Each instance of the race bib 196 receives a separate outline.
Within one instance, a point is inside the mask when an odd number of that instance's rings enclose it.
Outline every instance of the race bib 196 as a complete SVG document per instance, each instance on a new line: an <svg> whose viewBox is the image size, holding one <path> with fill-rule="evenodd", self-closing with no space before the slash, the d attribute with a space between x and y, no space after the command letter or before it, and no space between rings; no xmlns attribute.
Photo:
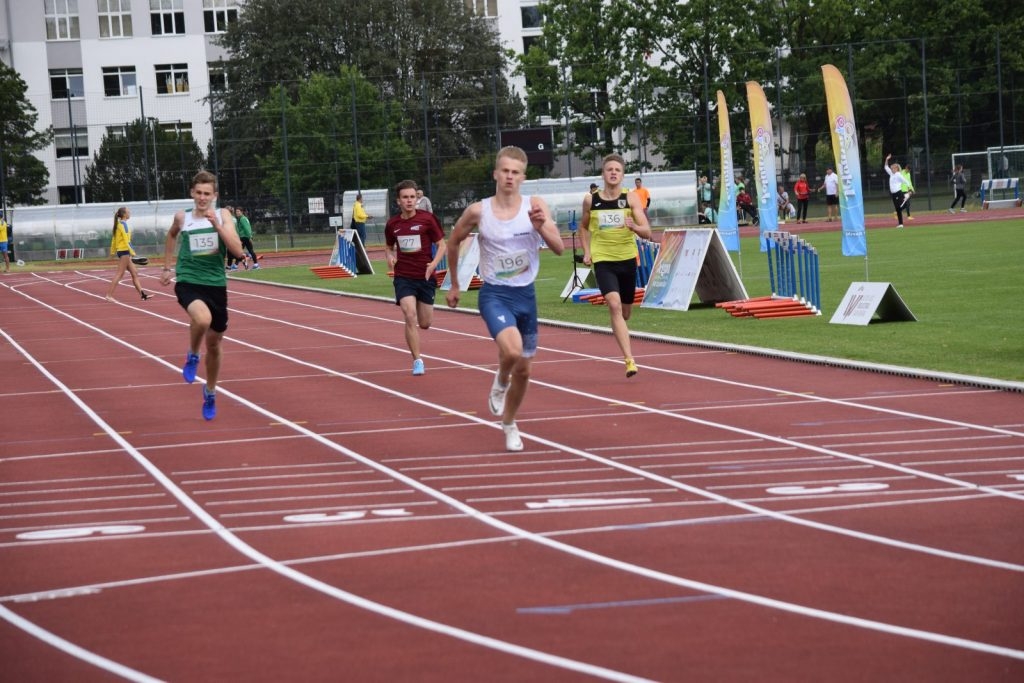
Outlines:
<svg viewBox="0 0 1024 683"><path fill-rule="evenodd" d="M495 256L493 262L495 276L502 279L509 279L527 271L529 267L529 259L528 252L524 250Z"/></svg>

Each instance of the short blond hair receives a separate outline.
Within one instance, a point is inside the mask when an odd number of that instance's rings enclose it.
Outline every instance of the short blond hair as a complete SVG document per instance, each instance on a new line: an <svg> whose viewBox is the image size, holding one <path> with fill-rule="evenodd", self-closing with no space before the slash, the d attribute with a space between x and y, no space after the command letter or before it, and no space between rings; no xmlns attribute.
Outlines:
<svg viewBox="0 0 1024 683"><path fill-rule="evenodd" d="M501 148L496 155L495 166L499 164L501 158L506 157L527 164L528 160L526 153L524 150L517 146L510 145Z"/></svg>

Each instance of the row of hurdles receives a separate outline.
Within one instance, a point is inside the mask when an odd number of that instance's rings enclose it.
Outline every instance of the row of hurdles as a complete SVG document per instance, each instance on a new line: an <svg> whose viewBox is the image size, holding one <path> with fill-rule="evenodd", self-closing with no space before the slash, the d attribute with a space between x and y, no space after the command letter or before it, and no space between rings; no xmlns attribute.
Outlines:
<svg viewBox="0 0 1024 683"><path fill-rule="evenodd" d="M734 317L775 318L815 315L821 315L819 255L816 249L802 238L783 231L763 232L762 239L768 261L769 282L772 295L717 303L716 307L721 308ZM634 305L641 305L660 250L660 244L655 241L636 239L638 254ZM338 239L338 250L332 265L310 268L321 278L355 277L358 246L352 241ZM607 302L599 290L583 288L571 293L573 303L603 305ZM433 275L438 286L444 283L447 272L447 259L444 259ZM474 273L467 289L472 290L479 289L482 283L478 273ZM573 253L574 267L579 258Z"/></svg>
<svg viewBox="0 0 1024 683"><path fill-rule="evenodd" d="M771 295L735 301L721 302L715 306L725 310L734 317L777 318L821 315L821 302L819 256L817 250L802 238L783 231L772 231L763 233L762 239L766 249Z"/></svg>

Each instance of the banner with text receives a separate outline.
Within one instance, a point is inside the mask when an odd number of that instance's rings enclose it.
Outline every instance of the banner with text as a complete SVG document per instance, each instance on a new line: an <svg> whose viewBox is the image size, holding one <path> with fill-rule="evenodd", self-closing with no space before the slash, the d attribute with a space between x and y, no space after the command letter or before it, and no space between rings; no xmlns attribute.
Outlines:
<svg viewBox="0 0 1024 683"><path fill-rule="evenodd" d="M760 243L762 252L767 251L764 233L778 231L777 180L774 137L771 116L767 100L761 87L757 82L747 81L746 86L753 143L754 171L757 196L756 203L761 236Z"/></svg>
<svg viewBox="0 0 1024 683"><path fill-rule="evenodd" d="M723 93L719 90L717 94L717 112L720 142L720 152L721 164L719 190L720 194L717 221L717 226L727 250L735 252L740 252L740 245L738 219L736 207L736 196L733 161L731 146L731 132L726 101Z"/></svg>
<svg viewBox="0 0 1024 683"><path fill-rule="evenodd" d="M867 252L859 146L853 110L847 86L843 77L836 67L827 64L822 66L832 146L839 183L840 214L842 225L842 253L846 256L866 256Z"/></svg>
<svg viewBox="0 0 1024 683"><path fill-rule="evenodd" d="M707 304L748 298L746 291L717 229L698 228L693 229L668 229L663 232L661 244L641 304L641 308L656 308L687 311L695 293L700 301Z"/></svg>

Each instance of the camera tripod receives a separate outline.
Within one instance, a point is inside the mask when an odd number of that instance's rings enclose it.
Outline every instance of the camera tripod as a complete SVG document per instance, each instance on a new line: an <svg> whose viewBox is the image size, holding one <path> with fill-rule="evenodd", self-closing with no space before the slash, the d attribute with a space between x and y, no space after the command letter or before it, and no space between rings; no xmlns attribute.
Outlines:
<svg viewBox="0 0 1024 683"><path fill-rule="evenodd" d="M576 226L574 221L570 225L572 256L572 281L567 294L562 301L563 303L569 299L574 293L581 289L585 288L585 283L581 280L576 267L578 263L583 263L583 257L577 254L576 245Z"/></svg>

